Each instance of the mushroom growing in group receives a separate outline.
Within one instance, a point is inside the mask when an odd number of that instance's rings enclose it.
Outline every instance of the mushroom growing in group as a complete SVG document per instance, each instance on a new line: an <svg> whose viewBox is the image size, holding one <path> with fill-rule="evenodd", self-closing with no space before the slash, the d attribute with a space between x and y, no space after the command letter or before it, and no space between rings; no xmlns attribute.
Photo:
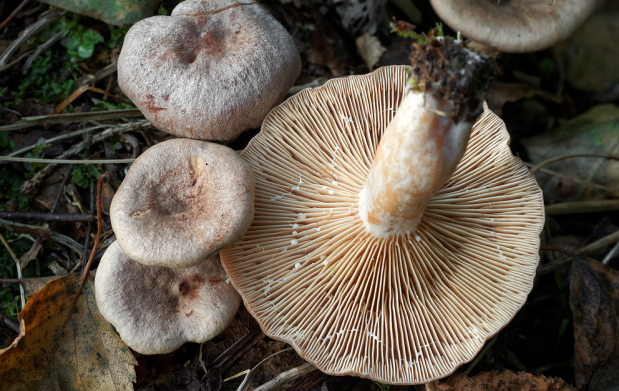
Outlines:
<svg viewBox="0 0 619 391"><path fill-rule="evenodd" d="M110 208L111 223L120 247L132 259L145 265L181 268L197 265L242 237L253 219L255 182L252 170L233 150L225 146L204 141L185 139L173 139L158 144L145 151L132 165L115 195Z"/></svg>
<svg viewBox="0 0 619 391"><path fill-rule="evenodd" d="M594 11L596 4L596 0L567 0L555 1L521 0L516 1L506 0L502 1L490 0L431 0L432 6L438 15L449 27L460 32L466 37L503 52L529 52L545 49L569 37Z"/></svg>
<svg viewBox="0 0 619 391"><path fill-rule="evenodd" d="M127 34L118 61L118 83L122 90L136 105L153 125L172 134L195 139L230 141L249 128L258 127L270 109L283 99L301 71L300 57L292 38L281 24L254 0L186 0L178 5L169 16L156 16L145 19L133 25Z"/></svg>
<svg viewBox="0 0 619 391"><path fill-rule="evenodd" d="M416 47L411 86L407 87L406 66L383 67L371 74L331 80L321 88L303 90L270 112L260 132L241 154L256 174L255 219L243 239L221 251L222 264L248 308L268 336L290 343L299 354L324 372L336 375L358 375L391 384L420 384L444 377L475 356L486 340L499 331L521 307L531 289L538 260L539 237L544 215L542 195L531 172L509 150L509 136L501 120L482 105L483 90L490 80L487 60L445 37ZM471 130L472 122L483 112Z"/></svg>
<svg viewBox="0 0 619 391"><path fill-rule="evenodd" d="M197 266L181 269L171 269L164 267L149 267L136 262L123 253L118 242L114 242L106 251L97 270L95 281L95 292L98 309L107 321L115 327L123 341L134 350L142 354L157 354L168 353L177 349L184 343L189 341L201 343L210 340L224 330L232 320L240 305L240 297L229 282L219 260L219 255L213 255Z"/></svg>

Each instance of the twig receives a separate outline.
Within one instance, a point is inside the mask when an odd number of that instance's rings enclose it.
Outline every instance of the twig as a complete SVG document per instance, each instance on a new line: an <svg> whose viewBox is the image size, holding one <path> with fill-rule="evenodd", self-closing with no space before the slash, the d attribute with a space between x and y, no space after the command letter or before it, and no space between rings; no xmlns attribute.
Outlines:
<svg viewBox="0 0 619 391"><path fill-rule="evenodd" d="M534 173L540 169L548 165L561 160L572 158L586 157L591 158L604 158L614 160L619 160L619 157L608 155L586 154L574 154L576 155L571 155L554 158L543 162L533 167L530 171Z"/></svg>
<svg viewBox="0 0 619 391"><path fill-rule="evenodd" d="M17 271L18 279L22 279L21 269L19 261L15 254L5 239L3 235L0 235L0 240L4 245L15 262ZM21 308L23 309L25 305L25 298L24 289L22 285L20 283L20 286Z"/></svg>
<svg viewBox="0 0 619 391"><path fill-rule="evenodd" d="M619 230L609 235L578 250L574 251L575 254L588 255L605 247L613 244L619 241ZM560 268L571 263L571 256L564 256L564 257L546 264L538 266L536 274L536 278ZM556 251L560 251L558 248Z"/></svg>
<svg viewBox="0 0 619 391"><path fill-rule="evenodd" d="M251 330L243 337L231 346L225 351L212 361L206 368L205 372L213 368L217 367L221 367L226 364L228 360L232 357L238 352L245 347L252 341L256 339L255 337L259 335L259 339L256 342L262 339L265 335L261 331L260 327L256 327Z"/></svg>
<svg viewBox="0 0 619 391"><path fill-rule="evenodd" d="M101 161L85 160L65 160L66 158L82 152L89 144L102 141L117 134L132 130L148 123L140 121L121 125L106 130L94 136L88 140L74 145L69 149L51 161L49 165L40 170L34 177L23 183L20 189L22 194L27 194L34 190L55 167L60 162L70 164L72 163L79 164L83 163L88 164L94 164ZM127 163L130 161L123 159L114 160L117 163ZM42 159L36 161L43 162L47 162L51 159ZM111 163L112 161L108 160L102 160L106 163ZM7 157L0 157L1 160Z"/></svg>
<svg viewBox="0 0 619 391"><path fill-rule="evenodd" d="M92 131L102 129L106 127L105 125L100 125L91 127L72 132L55 137L48 139L42 141L43 144L51 144L57 141L69 138ZM35 149L37 146L37 144L33 144L13 152L4 157L13 157L29 151Z"/></svg>
<svg viewBox="0 0 619 391"><path fill-rule="evenodd" d="M309 363L306 363L298 367L292 368L292 369L279 374L278 376L266 383L258 387L253 389L253 391L265 391L269 390L280 389L280 386L285 383L293 380L318 369L315 366Z"/></svg>
<svg viewBox="0 0 619 391"><path fill-rule="evenodd" d="M15 123L10 125L0 126L0 131L9 131L31 127L39 125L48 124L83 122L107 120L122 118L130 118L144 116L138 109L122 109L120 110L113 110L93 112L83 113L73 113L52 115L25 117Z"/></svg>
<svg viewBox="0 0 619 391"><path fill-rule="evenodd" d="M274 356L284 352L292 350L292 348L287 348L273 354L267 357L260 362L247 373L243 381L239 387L238 386L237 391L247 391L251 384L251 380L252 380L256 370L265 362Z"/></svg>
<svg viewBox="0 0 619 391"><path fill-rule="evenodd" d="M22 283L27 279L19 278L17 279L0 279L0 283Z"/></svg>
<svg viewBox="0 0 619 391"><path fill-rule="evenodd" d="M604 265L608 264L615 254L619 249L619 241L618 241L608 254L605 257L602 262Z"/></svg>
<svg viewBox="0 0 619 391"><path fill-rule="evenodd" d="M498 334L497 334L490 340L482 350L475 358L463 373L468 376L475 367L492 347L496 342L498 338Z"/></svg>
<svg viewBox="0 0 619 391"><path fill-rule="evenodd" d="M81 255L81 245L69 237L52 231L47 227L43 227L14 222L0 219L0 228L2 228L6 231L13 233L25 233L33 235L40 235L46 238L50 238L59 243L64 245L78 254Z"/></svg>
<svg viewBox="0 0 619 391"><path fill-rule="evenodd" d="M65 12L64 10L56 9L45 16L25 29L23 31L21 36L13 42L5 51L0 58L0 66L6 65L9 61L14 52L18 50L20 46L33 36L60 17Z"/></svg>
<svg viewBox="0 0 619 391"><path fill-rule="evenodd" d="M38 251L38 249L43 239L42 235L39 235L26 254L24 254L20 260L22 270L27 266L31 259L37 256L35 255L33 256L34 252ZM62 194L70 176L71 171L73 166L72 165L67 169L67 174L63 179L53 204L50 210L50 214L54 213L61 198Z"/></svg>
<svg viewBox="0 0 619 391"><path fill-rule="evenodd" d="M545 206L545 213L549 216L554 215L577 214L588 213L603 212L619 210L619 200L597 200L595 201L589 201L571 202L555 204Z"/></svg>
<svg viewBox="0 0 619 391"><path fill-rule="evenodd" d="M118 63L114 62L99 70L93 75L87 75L78 80L78 84L81 88L81 86L91 85L104 78L116 72L117 68L117 64Z"/></svg>
<svg viewBox="0 0 619 391"><path fill-rule="evenodd" d="M34 53L34 50L30 50L22 54L14 60L11 62L5 65L0 66L0 72L4 71L11 68L22 60L22 59L31 55ZM1 126L0 129L2 128Z"/></svg>
<svg viewBox="0 0 619 391"><path fill-rule="evenodd" d="M87 91L91 91L103 94L105 96L109 96L116 100L121 102L127 104L135 106L132 102L122 99L108 92L95 87L87 86L83 86L78 88L64 101L59 104L53 111L52 115L56 115L61 113L66 107L85 92Z"/></svg>
<svg viewBox="0 0 619 391"><path fill-rule="evenodd" d="M314 371L316 372L311 373L308 377L289 391L306 391L313 390L321 384L328 380L331 376L319 371Z"/></svg>
<svg viewBox="0 0 619 391"><path fill-rule="evenodd" d="M0 24L0 30L4 29L10 22L29 1L30 0L23 0L21 4L17 6L13 12Z"/></svg>
<svg viewBox="0 0 619 391"><path fill-rule="evenodd" d="M0 316L1 317L4 324L19 335L21 332L19 324L16 323L12 321L3 315L1 313Z"/></svg>
<svg viewBox="0 0 619 391"><path fill-rule="evenodd" d="M89 241L92 230L92 226L93 222L89 221L84 241L84 246L83 255L81 260L82 268L85 261L88 253ZM92 178L90 181L90 209L91 215L93 214L95 209L94 194L94 186Z"/></svg>
<svg viewBox="0 0 619 391"><path fill-rule="evenodd" d="M85 284L88 278L91 265L96 252L96 250L100 240L102 228L101 203L101 198L104 179L109 176L109 173L104 173L98 178L97 191L97 199L96 203L97 209L97 216L98 220L96 237L90 257L83 272L79 287L75 294L71 304L66 318L62 325L58 330L58 337L62 334L64 328L72 316L78 300ZM55 340L59 341L60 337Z"/></svg>
<svg viewBox="0 0 619 391"><path fill-rule="evenodd" d="M53 222L89 222L93 220L93 216L89 214L57 214L49 213L27 212L14 212L0 211L0 218L10 220L23 220L30 221Z"/></svg>
<svg viewBox="0 0 619 391"><path fill-rule="evenodd" d="M44 43L38 46L34 53L28 59L24 64L22 68L22 75L26 75L29 69L34 61L39 55L57 42L59 42L64 35L65 35L65 31L60 31L49 39Z"/></svg>
<svg viewBox="0 0 619 391"><path fill-rule="evenodd" d="M20 158L16 157L0 156L0 161L18 162L29 163L37 163L54 164L52 165L61 164L127 164L132 163L136 160L135 158L125 159L96 159L92 160L82 159L83 160L77 159L76 160L70 159L55 159L33 158ZM78 151L78 153L82 151Z"/></svg>

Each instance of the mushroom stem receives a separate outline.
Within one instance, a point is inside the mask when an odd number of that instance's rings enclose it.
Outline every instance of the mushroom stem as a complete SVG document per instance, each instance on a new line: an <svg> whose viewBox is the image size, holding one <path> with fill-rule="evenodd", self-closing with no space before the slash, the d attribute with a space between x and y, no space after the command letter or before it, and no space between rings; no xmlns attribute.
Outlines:
<svg viewBox="0 0 619 391"><path fill-rule="evenodd" d="M466 149L473 123L466 121L456 123L454 117L447 114L453 112L453 103L438 100L430 93L417 93L411 90L407 90L398 112L388 127L378 148L365 186L360 194L359 208L361 217L367 231L377 237L388 237L394 235L414 233L419 223L424 210L433 195L441 189L454 172Z"/></svg>
<svg viewBox="0 0 619 391"><path fill-rule="evenodd" d="M366 183L359 196L359 213L367 232L380 238L414 233L430 200L445 184L454 172L466 149L473 123L482 110L483 95L493 76L492 62L486 57L478 54L449 39L431 38L427 44L414 44L412 55L414 84L422 87L406 88L403 99L395 116L385 131L377 149Z"/></svg>

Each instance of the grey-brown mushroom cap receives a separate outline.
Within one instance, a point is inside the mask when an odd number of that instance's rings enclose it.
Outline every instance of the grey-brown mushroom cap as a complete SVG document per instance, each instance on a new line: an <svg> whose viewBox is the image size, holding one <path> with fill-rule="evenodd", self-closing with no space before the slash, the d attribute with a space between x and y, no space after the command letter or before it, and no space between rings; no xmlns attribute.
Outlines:
<svg viewBox="0 0 619 391"><path fill-rule="evenodd" d="M111 223L120 246L129 257L145 265L181 268L197 265L224 247L233 243L242 237L253 219L255 182L252 170L232 149L221 145L203 141L186 139L173 139L158 144L145 151L132 165L112 201L110 209Z"/></svg>
<svg viewBox="0 0 619 391"><path fill-rule="evenodd" d="M283 99L301 71L300 56L291 36L263 7L251 0L188 0L179 4L169 16L157 16L145 19L132 26L126 36L118 62L118 82L123 91L155 126L172 134L195 139L230 141L249 128L258 127L270 109Z"/></svg>
<svg viewBox="0 0 619 391"><path fill-rule="evenodd" d="M243 238L220 252L223 267L265 334L291 344L300 355L326 373L337 375L356 375L391 384L422 384L448 375L460 365L473 359L487 341L509 322L524 303L532 287L539 258L539 237L545 217L541 191L529 169L509 150L509 135L502 121L487 108L473 127L465 155L449 181L430 201L414 234L377 239L367 232L359 215L359 195L365 184L380 139L399 107L408 75L404 66L384 67L367 75L333 79L320 88L303 90L270 112L261 129L241 155L256 172L255 219Z"/></svg>
<svg viewBox="0 0 619 391"><path fill-rule="evenodd" d="M529 0L505 0L501 1L491 0L431 0L432 6L441 19L454 30L461 32L463 36L482 43L504 52L529 52L545 49L570 36L586 19L595 10L596 0L573 0L551 1Z"/></svg>
<svg viewBox="0 0 619 391"><path fill-rule="evenodd" d="M134 261L121 251L118 242L114 242L106 251L102 258L95 277L95 292L98 309L106 320L115 327L123 341L134 350L142 354L158 354L172 352L186 342L204 342L210 340L224 330L229 324L238 310L241 299L229 281L220 263L219 255L212 256L198 266L182 269L171 269L163 267L149 267Z"/></svg>

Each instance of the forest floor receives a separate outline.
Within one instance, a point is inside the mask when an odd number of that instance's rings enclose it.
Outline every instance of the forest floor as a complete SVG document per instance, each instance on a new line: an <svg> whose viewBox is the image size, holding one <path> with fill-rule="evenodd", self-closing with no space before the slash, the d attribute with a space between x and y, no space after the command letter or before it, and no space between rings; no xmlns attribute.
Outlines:
<svg viewBox="0 0 619 391"><path fill-rule="evenodd" d="M47 281L79 271L90 255L97 226L93 219L96 181L103 172L111 174L102 191L103 216L101 241L94 257L93 269L114 238L108 214L110 202L125 174L129 164L44 164L35 159L133 159L154 144L174 137L152 127L130 103L117 85L116 62L128 27L117 27L85 16L54 11L46 4L31 0L0 29L0 54L19 40L21 45L8 57L0 60L0 154L26 158L27 162L0 162L0 230L6 243L0 252L0 279L28 278L33 281L26 289L26 297L40 290ZM472 362L460 366L451 380L441 380L440 390L465 389L457 382L479 374L471 389L485 390L492 381L524 382L533 390L567 390L578 385L584 388L594 378L608 390L619 389L619 381L608 372L619 363L619 252L614 244L619 243L619 162L610 159L576 157L551 164L536 172L546 203L546 223L541 239L543 248L554 247L582 255L575 261L557 251L541 250L538 276L526 303L510 323L491 339ZM511 136L511 151L532 167L555 157L585 154L619 156L619 47L615 42L619 28L619 4L609 1L570 39L549 49L531 53L498 55L500 72L488 94L488 104L504 121ZM374 34L358 34L346 28L332 3L298 2L300 6L267 0L261 2L294 37L304 65L295 86L318 86L335 77L364 74L380 66L409 63L411 41L391 33L387 23L392 17L415 23L417 32L427 32L441 22L427 0L416 0L414 10L395 6L403 1L388 1ZM248 312L242 307L229 329L205 344L187 343L171 354L148 356L132 353L137 360L135 390L236 390L245 375L221 383L216 379L228 379L259 364L263 359L290 347L264 336ZM307 390L414 390L415 386L390 386L351 376L335 377L309 368L309 373L268 389ZM9 348L18 335L22 295L18 284L0 281L0 349ZM303 359L290 349L269 359L256 370L250 385L255 388L294 368L308 370ZM572 262L604 262L587 276L576 273ZM228 146L236 150L243 149L259 129L249 130ZM1 2L0 22L7 20L19 2ZM176 2L165 0L159 5L159 15L169 15ZM577 304L600 307L587 313L572 313ZM7 212L30 212L34 214L17 221ZM62 221L51 221L45 215L51 212L64 216ZM50 23L40 29L32 27L47 17ZM31 361L46 360L42 352ZM19 276L14 258L22 265ZM445 25L445 34L456 35Z"/></svg>

